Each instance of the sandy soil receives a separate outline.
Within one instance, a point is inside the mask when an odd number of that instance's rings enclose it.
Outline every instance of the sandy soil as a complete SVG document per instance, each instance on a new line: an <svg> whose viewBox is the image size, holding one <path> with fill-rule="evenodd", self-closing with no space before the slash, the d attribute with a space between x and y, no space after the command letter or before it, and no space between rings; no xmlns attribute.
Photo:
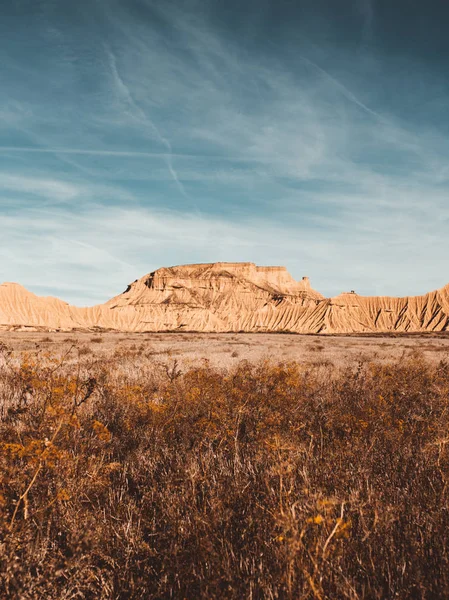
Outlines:
<svg viewBox="0 0 449 600"><path fill-rule="evenodd" d="M44 356L48 353L62 355L70 351L71 360L94 358L106 358L117 353L134 354L141 360L146 359L166 363L176 361L186 367L197 364L207 358L214 367L228 367L241 360L258 361L265 358L274 361L298 361L303 363L341 367L357 364L361 360L388 362L418 352L431 361L449 360L449 335L416 335L392 337L382 336L330 336L279 334L225 334L159 333L139 334L105 333L98 335L87 333L0 332L0 343L5 344L17 355L27 352Z"/></svg>

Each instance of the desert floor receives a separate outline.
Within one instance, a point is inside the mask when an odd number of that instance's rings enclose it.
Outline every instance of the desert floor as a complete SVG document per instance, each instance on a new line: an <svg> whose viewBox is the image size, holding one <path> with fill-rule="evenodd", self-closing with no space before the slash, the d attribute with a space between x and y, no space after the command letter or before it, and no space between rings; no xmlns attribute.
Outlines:
<svg viewBox="0 0 449 600"><path fill-rule="evenodd" d="M449 338L448 334L352 336L297 335L293 334L244 334L150 333L141 334L107 333L84 333L6 332L0 333L0 342L6 345L17 355L24 353L62 355L69 353L71 360L95 358L104 358L121 353L164 363L176 361L186 367L195 365L207 359L213 367L229 367L242 360L254 362L266 359L276 362L296 361L309 364L343 367L363 361L387 362L419 353L431 361L449 360Z"/></svg>

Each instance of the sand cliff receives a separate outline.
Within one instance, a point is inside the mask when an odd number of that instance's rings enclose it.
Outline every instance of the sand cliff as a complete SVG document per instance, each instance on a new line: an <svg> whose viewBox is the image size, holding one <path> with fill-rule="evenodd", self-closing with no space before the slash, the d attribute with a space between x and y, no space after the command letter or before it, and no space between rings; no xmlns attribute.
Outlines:
<svg viewBox="0 0 449 600"><path fill-rule="evenodd" d="M7 283L0 285L0 329L40 329L44 330L109 329L127 332L160 331L194 331L207 332L246 331L250 332L287 331L303 333L401 332L438 331L449 330L449 285L422 296L397 298L389 297L366 297L351 293L344 293L333 298L326 298L311 288L308 277L296 282L284 267L259 267L252 263L220 263L188 265L159 269L131 283L126 291L103 304L87 308L74 307L56 298L39 297L17 284Z"/></svg>

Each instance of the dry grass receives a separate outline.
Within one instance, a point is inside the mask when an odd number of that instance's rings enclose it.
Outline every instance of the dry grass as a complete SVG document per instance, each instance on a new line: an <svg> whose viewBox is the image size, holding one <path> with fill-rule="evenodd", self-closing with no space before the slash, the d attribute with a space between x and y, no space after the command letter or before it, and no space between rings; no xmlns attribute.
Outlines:
<svg viewBox="0 0 449 600"><path fill-rule="evenodd" d="M317 365L242 361L228 370L216 370L207 360L186 369L170 357L165 364L142 358L126 348L104 358L97 354L78 358L77 347L60 358L39 351L18 356L2 345L0 357L0 597L28 599L255 598L449 598L449 515L448 511L449 445L448 433L449 364L444 361L429 363L419 353L391 364L368 361L342 371L325 361Z"/></svg>
<svg viewBox="0 0 449 600"><path fill-rule="evenodd" d="M139 357L139 349L144 358L150 351L154 357L169 357L175 355L185 364L201 364L202 358L207 357L213 367L233 367L236 361L232 354L234 350L240 359L257 362L268 357L272 360L298 361L318 364L323 361L329 361L339 368L354 364L363 356L369 361L374 360L387 363L400 360L419 350L428 361L436 362L449 357L449 336L435 337L431 334L403 336L326 336L281 334L212 334L176 333L120 334L109 332L103 332L94 336L87 332L78 332L69 337L66 333L50 333L44 338L40 332L0 332L0 338L16 352L34 352L37 344L42 352L49 350L56 355L64 355L73 344L83 348L86 355L92 353L98 358L106 359L116 352L133 352Z"/></svg>

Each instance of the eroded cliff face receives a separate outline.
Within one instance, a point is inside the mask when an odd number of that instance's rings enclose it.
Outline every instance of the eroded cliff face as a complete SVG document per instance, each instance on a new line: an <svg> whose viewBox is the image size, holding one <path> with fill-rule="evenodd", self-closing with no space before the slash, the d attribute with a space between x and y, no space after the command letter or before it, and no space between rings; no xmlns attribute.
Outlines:
<svg viewBox="0 0 449 600"><path fill-rule="evenodd" d="M207 332L246 331L251 332L288 331L302 333L405 332L449 330L449 286L422 296L398 298L380 297L365 297L352 293L345 293L328 300L311 288L308 277L296 282L284 267L259 267L252 263L212 263L179 266L159 269L133 282L126 291L102 305L86 308L76 308L58 299L38 297L17 284L8 283L0 285L0 328L32 328L64 330L99 328L133 332L146 331L194 331Z"/></svg>
<svg viewBox="0 0 449 600"><path fill-rule="evenodd" d="M258 267L252 263L215 263L182 266L160 269L143 277L130 285L127 291L106 303L111 312L114 323L108 326L116 328L131 328L135 331L150 330L225 331L240 331L277 330L285 328L283 324L289 320L289 314L278 307L286 303L300 307L315 306L324 297L310 288L307 278L297 283L283 267Z"/></svg>

